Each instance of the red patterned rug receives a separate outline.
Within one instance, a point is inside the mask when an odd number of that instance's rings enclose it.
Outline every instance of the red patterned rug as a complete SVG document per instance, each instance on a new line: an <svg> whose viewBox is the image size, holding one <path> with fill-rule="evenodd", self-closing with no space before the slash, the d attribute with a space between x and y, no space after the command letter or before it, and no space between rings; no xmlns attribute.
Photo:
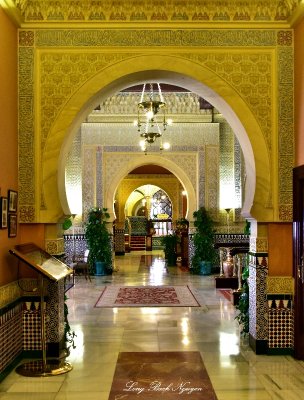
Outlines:
<svg viewBox="0 0 304 400"><path fill-rule="evenodd" d="M95 307L172 307L199 307L200 305L192 293L188 286L118 286L113 285L109 286L106 286L95 305Z"/></svg>
<svg viewBox="0 0 304 400"><path fill-rule="evenodd" d="M121 352L118 357L116 368L109 397L109 400L116 400L120 399L129 400L201 400L218 400L208 374L199 352Z"/></svg>

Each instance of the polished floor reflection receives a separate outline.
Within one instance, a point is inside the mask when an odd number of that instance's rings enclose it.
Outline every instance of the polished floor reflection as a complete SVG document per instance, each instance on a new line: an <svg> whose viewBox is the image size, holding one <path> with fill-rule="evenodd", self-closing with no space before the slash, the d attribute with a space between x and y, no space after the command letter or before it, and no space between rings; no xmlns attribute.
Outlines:
<svg viewBox="0 0 304 400"><path fill-rule="evenodd" d="M68 291L69 319L72 328L76 333L76 347L71 353L69 360L73 366L73 370L67 374L48 378L25 378L13 372L0 384L0 399L17 400L108 400L119 354L121 352L159 352L160 359L166 352L199 352L203 361L218 399L235 400L259 399L299 400L304 398L304 363L289 356L259 356L254 354L245 341L240 338L238 325L234 318L235 310L228 300L215 287L213 276L194 276L176 267L166 268L162 258L162 251L151 253L136 252L115 258L115 271L112 276L94 277L90 283L82 277L76 277L76 285ZM104 286L112 284L120 285L189 285L202 307L94 308ZM145 398L138 393L137 398L143 400ZM166 398L161 394L160 400Z"/></svg>

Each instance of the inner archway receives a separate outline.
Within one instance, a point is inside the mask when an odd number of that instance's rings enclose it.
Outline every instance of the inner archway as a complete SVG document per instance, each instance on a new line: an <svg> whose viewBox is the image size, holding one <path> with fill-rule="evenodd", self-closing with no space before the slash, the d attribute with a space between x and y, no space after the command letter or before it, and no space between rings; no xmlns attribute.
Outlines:
<svg viewBox="0 0 304 400"><path fill-rule="evenodd" d="M184 216L186 210L186 206L184 188L178 178L172 174L169 170L161 166L153 164L147 164L140 167L133 169L120 183L115 196L115 213L116 220L121 221L125 218L131 216L144 216L148 219L160 218L160 214L167 214L167 218L176 219Z"/></svg>

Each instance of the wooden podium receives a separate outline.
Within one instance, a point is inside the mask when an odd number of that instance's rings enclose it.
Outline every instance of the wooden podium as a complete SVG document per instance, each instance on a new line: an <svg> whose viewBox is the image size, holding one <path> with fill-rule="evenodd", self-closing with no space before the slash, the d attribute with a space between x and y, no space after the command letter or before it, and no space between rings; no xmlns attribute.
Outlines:
<svg viewBox="0 0 304 400"><path fill-rule="evenodd" d="M45 315L45 302L44 300L45 280L50 280L55 283L63 279L67 276L73 274L73 269L57 259L33 243L28 243L15 246L14 249L9 250L10 253L39 273L40 306L41 336L42 359L38 360L30 361L20 365L16 368L16 372L24 376L33 377L54 376L69 372L72 368L72 365L64 360L53 358L47 360L46 353Z"/></svg>

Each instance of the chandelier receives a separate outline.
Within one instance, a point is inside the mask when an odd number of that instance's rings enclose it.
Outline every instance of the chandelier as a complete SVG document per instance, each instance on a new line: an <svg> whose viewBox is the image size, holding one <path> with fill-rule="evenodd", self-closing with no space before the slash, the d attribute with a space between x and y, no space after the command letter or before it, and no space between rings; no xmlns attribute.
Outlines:
<svg viewBox="0 0 304 400"><path fill-rule="evenodd" d="M160 138L159 150L161 151L170 147L169 143L163 143L162 138L162 130L165 131L168 125L171 124L171 120L166 120L166 104L163 97L159 82L154 86L158 89L154 90L153 83L144 83L139 104L138 105L138 115L137 120L135 123L142 139L140 143L141 148L147 155L147 146L154 144L157 139Z"/></svg>

